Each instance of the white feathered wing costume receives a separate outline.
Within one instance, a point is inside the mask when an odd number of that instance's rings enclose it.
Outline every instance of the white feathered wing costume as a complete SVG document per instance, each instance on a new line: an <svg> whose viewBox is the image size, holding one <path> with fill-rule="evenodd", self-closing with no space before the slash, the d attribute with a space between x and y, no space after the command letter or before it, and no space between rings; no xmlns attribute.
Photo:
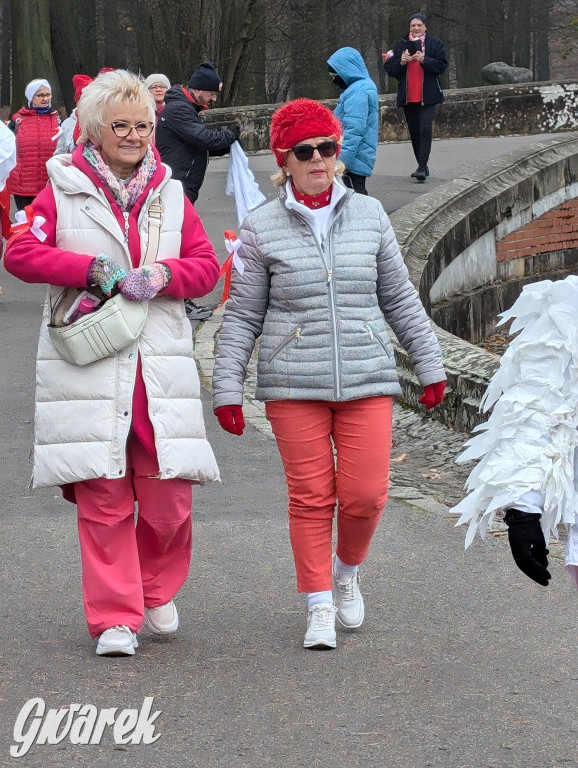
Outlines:
<svg viewBox="0 0 578 768"><path fill-rule="evenodd" d="M500 326L513 318L510 334L519 334L512 339L481 401L484 413L494 406L488 421L474 428L475 435L466 444L466 450L455 460L459 463L474 459L481 459L470 474L466 484L467 496L452 510L461 514L456 526L469 522L465 545L469 547L478 529L483 539L497 511L517 504L524 496L538 498L543 511L541 521L546 541L557 537L557 525L561 523L569 524L567 567L578 588L578 420L578 276L571 275L563 280L538 282L526 286L511 309L501 314Z"/></svg>

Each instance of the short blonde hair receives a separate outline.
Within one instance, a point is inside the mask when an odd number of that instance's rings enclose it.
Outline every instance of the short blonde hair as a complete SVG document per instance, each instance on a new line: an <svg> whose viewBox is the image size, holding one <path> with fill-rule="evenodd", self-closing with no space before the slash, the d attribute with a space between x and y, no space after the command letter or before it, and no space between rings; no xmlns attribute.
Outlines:
<svg viewBox="0 0 578 768"><path fill-rule="evenodd" d="M271 179L276 186L281 187L285 185L289 177L285 171L283 167L279 167L277 171L271 176ZM343 162L339 160L337 160L335 168L335 174L341 176L345 170L345 166Z"/></svg>
<svg viewBox="0 0 578 768"><path fill-rule="evenodd" d="M101 131L105 125L104 116L109 107L128 102L147 108L149 121L155 124L155 107L154 98L142 80L127 70L118 69L100 74L84 88L76 109L77 117L81 131L80 142L85 143L90 141L99 146L101 142Z"/></svg>

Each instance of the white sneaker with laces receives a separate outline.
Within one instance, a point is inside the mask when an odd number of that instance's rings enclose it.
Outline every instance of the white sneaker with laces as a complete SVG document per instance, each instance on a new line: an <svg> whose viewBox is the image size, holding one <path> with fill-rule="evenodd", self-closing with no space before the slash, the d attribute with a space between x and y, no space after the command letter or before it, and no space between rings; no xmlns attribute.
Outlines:
<svg viewBox="0 0 578 768"><path fill-rule="evenodd" d="M307 620L307 629L305 635L303 644L305 648L336 648L336 642L335 619L336 608L330 604L323 604L321 605L315 605L308 611Z"/></svg>
<svg viewBox="0 0 578 768"><path fill-rule="evenodd" d="M337 619L342 626L347 629L352 629L359 628L362 624L364 620L364 600L359 588L359 571L349 577L340 577L334 573L333 575L335 602L337 614Z"/></svg>
<svg viewBox="0 0 578 768"><path fill-rule="evenodd" d="M154 608L145 608L144 625L151 631L156 634L168 635L176 632L179 625L178 613L174 603L172 600L165 604Z"/></svg>
<svg viewBox="0 0 578 768"><path fill-rule="evenodd" d="M96 651L96 655L134 655L135 650L138 646L138 642L136 636L128 626L124 625L116 625L107 629L99 636Z"/></svg>

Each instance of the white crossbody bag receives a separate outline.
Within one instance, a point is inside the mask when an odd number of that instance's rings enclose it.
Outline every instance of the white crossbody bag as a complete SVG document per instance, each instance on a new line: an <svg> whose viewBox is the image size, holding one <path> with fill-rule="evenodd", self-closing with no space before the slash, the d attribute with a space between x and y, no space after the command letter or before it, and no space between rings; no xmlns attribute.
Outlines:
<svg viewBox="0 0 578 768"><path fill-rule="evenodd" d="M54 346L63 359L72 364L83 366L114 355L137 340L144 326L148 312L148 301L141 302L129 300L119 293L108 299L97 309L84 315L73 323L65 324L64 317L80 294L83 289L66 289L60 295L51 310L51 318L48 327L49 335ZM139 266L151 264L156 260L158 253L163 209L158 196L149 206L148 213L149 217L147 250Z"/></svg>

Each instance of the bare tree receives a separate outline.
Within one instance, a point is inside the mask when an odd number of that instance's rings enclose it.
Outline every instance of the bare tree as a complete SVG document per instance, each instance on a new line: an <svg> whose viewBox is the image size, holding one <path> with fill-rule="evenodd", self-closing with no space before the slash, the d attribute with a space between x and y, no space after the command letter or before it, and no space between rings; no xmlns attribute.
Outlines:
<svg viewBox="0 0 578 768"><path fill-rule="evenodd" d="M11 44L12 33L11 12L11 0L2 0L2 27L1 31L2 37L1 55L2 59L2 78L0 100L2 106L7 105L11 103Z"/></svg>
<svg viewBox="0 0 578 768"><path fill-rule="evenodd" d="M79 73L95 76L97 68L96 21L94 0L53 0L50 4L50 26L53 58L66 108L69 112L74 107L74 89L72 83L72 75Z"/></svg>
<svg viewBox="0 0 578 768"><path fill-rule="evenodd" d="M51 41L49 0L13 0L11 8L12 16L12 65L13 79L12 106L13 112L17 111L23 104L25 85L34 78L46 78L51 83L56 100L59 96L58 82L53 63Z"/></svg>

